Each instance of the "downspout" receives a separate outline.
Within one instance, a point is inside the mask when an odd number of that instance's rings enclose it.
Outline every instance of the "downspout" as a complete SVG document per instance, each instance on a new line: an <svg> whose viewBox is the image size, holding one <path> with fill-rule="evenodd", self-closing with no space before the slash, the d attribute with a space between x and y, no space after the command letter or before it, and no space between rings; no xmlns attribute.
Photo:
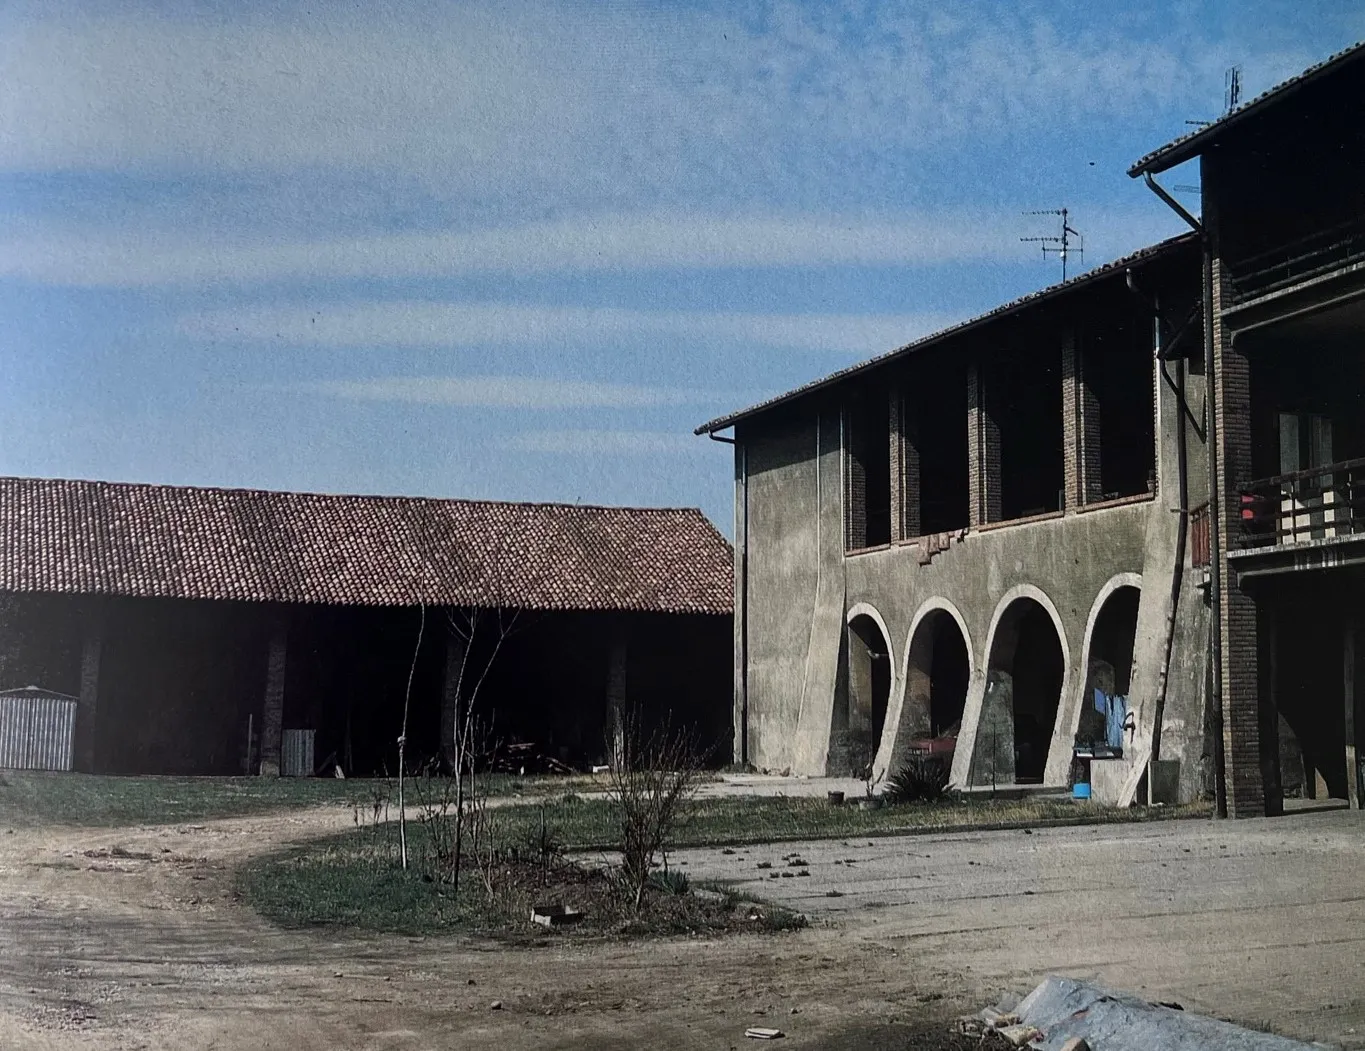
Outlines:
<svg viewBox="0 0 1365 1051"><path fill-rule="evenodd" d="M1165 372L1162 355L1164 348L1159 297L1149 302L1137 287L1131 269L1125 274L1127 286L1151 311L1154 322L1155 364L1165 382L1173 387L1177 398L1177 452L1178 506L1176 510L1180 517L1167 617L1163 659L1159 672L1151 748L1151 760L1159 760L1161 737L1175 634L1179 599L1183 581L1183 569L1189 524L1188 489L1188 468L1185 423L1185 384L1183 359L1175 359L1176 379L1173 385Z"/></svg>
<svg viewBox="0 0 1365 1051"><path fill-rule="evenodd" d="M1203 258L1203 280L1204 350L1207 417L1206 424L1209 488L1210 603L1211 608L1210 647L1210 705L1213 716L1215 783L1215 813L1218 818L1227 818L1226 778L1221 663L1221 590L1222 578L1220 534L1222 522L1218 475L1218 446L1214 375L1215 361L1213 299L1213 246L1206 226L1195 218L1160 185L1149 171L1144 173L1144 180L1149 189L1174 211L1200 236Z"/></svg>
<svg viewBox="0 0 1365 1051"><path fill-rule="evenodd" d="M735 438L725 438L711 431L708 435L713 441L734 445L740 477L739 509L742 526L742 537L740 541L740 579L739 584L740 606L740 701L740 750L739 761L742 767L747 767L749 760L749 700L748 693L749 671L748 648L748 589L749 525L747 447Z"/></svg>

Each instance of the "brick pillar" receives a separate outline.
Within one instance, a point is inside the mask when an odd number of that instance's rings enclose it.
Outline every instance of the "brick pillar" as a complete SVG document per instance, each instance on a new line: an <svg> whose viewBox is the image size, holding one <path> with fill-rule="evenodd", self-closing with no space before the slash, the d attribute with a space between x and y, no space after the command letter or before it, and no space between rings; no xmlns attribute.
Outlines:
<svg viewBox="0 0 1365 1051"><path fill-rule="evenodd" d="M901 524L901 539L914 539L922 534L921 508L921 468L918 421L911 416L908 402L903 393L899 400L900 434Z"/></svg>
<svg viewBox="0 0 1365 1051"><path fill-rule="evenodd" d="M272 621L267 658L267 677L261 723L259 772L261 776L280 776L287 647L287 618L281 613Z"/></svg>
<svg viewBox="0 0 1365 1051"><path fill-rule="evenodd" d="M453 770L458 760L455 743L459 714L460 688L466 652L466 641L447 625L441 713L440 750L447 767Z"/></svg>
<svg viewBox="0 0 1365 1051"><path fill-rule="evenodd" d="M1102 498L1100 424L1100 405L1084 374L1083 344L1075 329L1067 331L1063 338L1061 353L1064 473L1064 508L1068 513Z"/></svg>
<svg viewBox="0 0 1365 1051"><path fill-rule="evenodd" d="M893 384L888 391L888 423L889 447L891 542L907 538L905 527L906 493L906 481L904 465L905 443L903 429L902 393L898 384Z"/></svg>
<svg viewBox="0 0 1365 1051"><path fill-rule="evenodd" d="M612 625L608 653L607 704L608 726L612 747L612 763L619 767L623 761L628 715L627 676L628 654L625 624L618 619Z"/></svg>
<svg viewBox="0 0 1365 1051"><path fill-rule="evenodd" d="M865 548L867 541L866 512L866 468L862 458L856 452L860 446L856 430L861 413L862 403L860 399L855 399L845 405L842 411L843 460L845 465L845 490L844 494L845 518L845 548L850 551Z"/></svg>
<svg viewBox="0 0 1365 1051"><path fill-rule="evenodd" d="M97 608L86 612L84 619L81 658L79 695L74 732L74 767L78 772L95 773L97 756L96 739L99 679L103 642L103 612Z"/></svg>
<svg viewBox="0 0 1365 1051"><path fill-rule="evenodd" d="M1267 721L1261 710L1257 607L1254 598L1239 587L1226 555L1239 530L1239 484L1251 479L1250 365L1246 357L1233 348L1221 320L1222 303L1227 300L1227 290L1220 260L1215 259L1213 324L1216 361L1213 402L1220 453L1218 482L1221 504L1219 519L1222 582L1222 608L1219 627L1222 647L1222 692L1224 715L1224 739L1229 815L1235 817L1264 815L1267 805L1261 746L1262 724ZM1279 800L1273 800L1272 809L1278 808Z"/></svg>
<svg viewBox="0 0 1365 1051"><path fill-rule="evenodd" d="M969 364L967 372L968 394L968 431L970 515L969 522L972 527L1000 520L1000 429L989 413L982 364L977 360Z"/></svg>

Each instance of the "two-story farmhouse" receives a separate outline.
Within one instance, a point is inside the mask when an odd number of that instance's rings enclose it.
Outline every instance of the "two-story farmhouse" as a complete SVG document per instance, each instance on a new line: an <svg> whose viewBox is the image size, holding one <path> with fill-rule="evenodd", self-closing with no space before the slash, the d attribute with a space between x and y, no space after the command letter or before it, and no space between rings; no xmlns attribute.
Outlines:
<svg viewBox="0 0 1365 1051"><path fill-rule="evenodd" d="M1205 223L1188 215L1191 232L697 429L735 442L735 754L758 767L816 775L892 770L911 749L952 751L952 780L960 786L1067 785L1084 755L1095 797L1112 802L1225 794L1235 815L1276 811L1284 793L1346 797L1355 792L1355 635L1349 595L1364 548L1353 481L1365 471L1355 419L1364 387L1355 333L1365 322L1361 113L1339 100L1360 98L1365 52L1356 48L1138 163L1134 176L1202 157Z"/></svg>
<svg viewBox="0 0 1365 1051"><path fill-rule="evenodd" d="M1186 219L1201 235L1205 253L1204 293L1213 322L1205 334L1214 376L1217 523L1211 599L1218 616L1211 710L1225 726L1227 805L1233 814L1276 813L1286 794L1360 799L1364 691L1356 688L1365 637L1360 634L1365 505L1365 144L1365 45L1356 45L1203 129L1142 158L1129 172L1165 195L1155 176L1198 158L1202 180L1202 220Z"/></svg>

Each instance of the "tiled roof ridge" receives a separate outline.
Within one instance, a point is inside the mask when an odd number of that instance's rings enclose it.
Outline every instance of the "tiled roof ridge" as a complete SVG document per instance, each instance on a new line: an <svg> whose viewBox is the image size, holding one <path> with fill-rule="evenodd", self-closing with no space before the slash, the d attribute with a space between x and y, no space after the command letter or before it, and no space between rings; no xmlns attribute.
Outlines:
<svg viewBox="0 0 1365 1051"><path fill-rule="evenodd" d="M733 551L721 532L696 508L632 508L323 494L0 476L0 591L239 601L381 606L421 604L534 609L729 614L733 609Z"/></svg>
<svg viewBox="0 0 1365 1051"><path fill-rule="evenodd" d="M148 490L157 490L251 496L304 498L331 501L391 501L403 503L452 504L512 508L556 509L659 514L694 513L705 517L699 508L682 505L656 506L622 505L561 501L524 501L483 498L373 493L345 493L313 490L276 489L246 486L208 485L67 477L0 475L0 484L10 482Z"/></svg>

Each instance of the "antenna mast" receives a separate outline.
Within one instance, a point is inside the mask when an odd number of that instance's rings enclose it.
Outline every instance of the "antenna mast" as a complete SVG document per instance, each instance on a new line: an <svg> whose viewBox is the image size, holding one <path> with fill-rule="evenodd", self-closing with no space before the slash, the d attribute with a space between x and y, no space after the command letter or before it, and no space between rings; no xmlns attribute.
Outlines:
<svg viewBox="0 0 1365 1051"><path fill-rule="evenodd" d="M1070 255L1075 254L1083 259L1084 245L1083 235L1069 224L1069 210L1065 207L1058 209L1030 211L1022 214L1029 215L1055 215L1061 218L1060 236L1021 237L1019 241L1029 243L1040 243L1045 262L1049 253L1055 253L1060 257L1063 281L1067 280L1067 263ZM1073 247L1071 240L1074 236L1080 243L1078 247Z"/></svg>

